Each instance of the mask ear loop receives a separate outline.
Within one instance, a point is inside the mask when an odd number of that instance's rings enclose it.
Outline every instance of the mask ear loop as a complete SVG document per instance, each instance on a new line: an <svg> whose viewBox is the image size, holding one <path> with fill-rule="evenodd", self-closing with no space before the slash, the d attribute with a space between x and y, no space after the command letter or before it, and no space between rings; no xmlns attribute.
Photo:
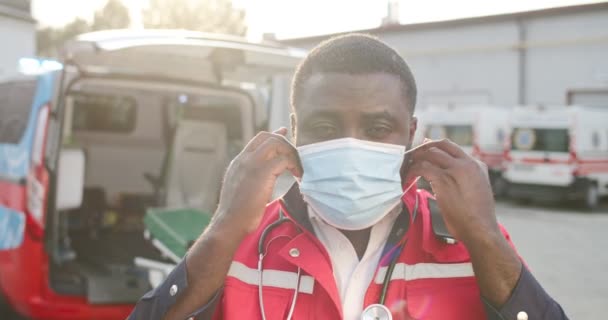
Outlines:
<svg viewBox="0 0 608 320"><path fill-rule="evenodd" d="M422 176L417 176L419 177L416 177L412 183L407 187L405 189L403 193L404 194L406 194L413 186L417 185L417 183L421 177Z"/></svg>
<svg viewBox="0 0 608 320"><path fill-rule="evenodd" d="M415 204L414 208L413 213L410 224L413 224L417 215L419 201L418 198L418 194L416 194L415 197ZM414 179L414 180L405 190L402 194L406 194L412 187L417 185L417 183L421 177L422 176L419 176Z"/></svg>

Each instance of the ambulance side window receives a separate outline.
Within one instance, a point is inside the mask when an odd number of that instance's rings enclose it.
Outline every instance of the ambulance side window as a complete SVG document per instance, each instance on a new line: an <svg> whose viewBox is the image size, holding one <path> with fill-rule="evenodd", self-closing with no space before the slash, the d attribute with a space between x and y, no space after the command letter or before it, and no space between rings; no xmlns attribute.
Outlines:
<svg viewBox="0 0 608 320"><path fill-rule="evenodd" d="M88 93L71 94L74 99L74 107L72 128L77 131L90 131L120 133L130 133L135 129L136 111L137 104L133 97L125 96L118 96Z"/></svg>
<svg viewBox="0 0 608 320"><path fill-rule="evenodd" d="M36 89L36 80L20 80L16 81L0 82L0 144L18 144L26 130L32 107L33 99Z"/></svg>

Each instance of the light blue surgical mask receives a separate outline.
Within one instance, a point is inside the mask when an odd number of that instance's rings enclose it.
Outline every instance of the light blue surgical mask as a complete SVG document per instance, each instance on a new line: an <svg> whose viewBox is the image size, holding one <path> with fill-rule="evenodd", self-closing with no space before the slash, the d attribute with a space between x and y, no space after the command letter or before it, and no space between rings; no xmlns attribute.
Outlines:
<svg viewBox="0 0 608 320"><path fill-rule="evenodd" d="M365 141L352 138L345 138L297 147L304 172L300 182L300 190L306 203L313 209L312 211L327 223L339 229L348 230L359 230L371 227L378 222L400 202L403 192L400 173L405 151L405 146Z"/></svg>

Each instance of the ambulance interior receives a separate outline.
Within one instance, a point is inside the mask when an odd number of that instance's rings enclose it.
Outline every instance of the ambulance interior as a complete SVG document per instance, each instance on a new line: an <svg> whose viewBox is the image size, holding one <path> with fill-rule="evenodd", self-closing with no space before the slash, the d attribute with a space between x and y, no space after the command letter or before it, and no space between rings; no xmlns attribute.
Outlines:
<svg viewBox="0 0 608 320"><path fill-rule="evenodd" d="M184 207L195 208L211 214L216 206L223 174L229 162L254 135L256 124L254 97L240 90L207 88L162 83L101 79L86 79L78 82L69 89L65 104L62 152L78 152L84 155L84 179L81 204L77 207L59 211L57 230L59 244L54 253L51 286L61 294L85 296L91 304L128 303L137 301L150 287L145 271L134 266L135 256L160 261L169 261L145 239L143 218L148 207ZM59 170L72 170L60 166Z"/></svg>

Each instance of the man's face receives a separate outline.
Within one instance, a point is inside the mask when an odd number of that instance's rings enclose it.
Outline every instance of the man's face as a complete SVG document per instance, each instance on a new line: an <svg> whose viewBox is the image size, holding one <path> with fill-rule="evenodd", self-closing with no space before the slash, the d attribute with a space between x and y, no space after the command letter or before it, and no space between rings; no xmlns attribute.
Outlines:
<svg viewBox="0 0 608 320"><path fill-rule="evenodd" d="M398 76L386 73L363 74L359 75L332 73L319 73L313 75L304 82L303 91L297 104L294 126L294 133L297 146L348 137L364 140L401 145L410 147L416 128L416 119L410 115L410 110L403 96L401 81Z"/></svg>

